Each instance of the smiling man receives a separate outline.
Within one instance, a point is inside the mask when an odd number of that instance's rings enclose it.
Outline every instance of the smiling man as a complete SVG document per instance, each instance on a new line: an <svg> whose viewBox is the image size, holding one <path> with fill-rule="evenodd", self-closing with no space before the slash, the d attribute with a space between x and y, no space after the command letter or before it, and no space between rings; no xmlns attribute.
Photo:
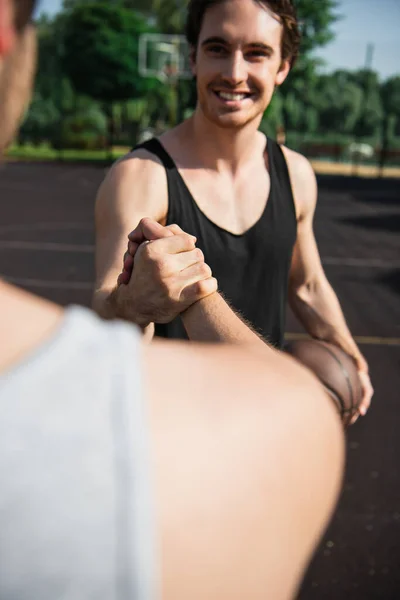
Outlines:
<svg viewBox="0 0 400 600"><path fill-rule="evenodd" d="M268 342L279 348L283 345L287 302L311 336L331 342L341 347L356 360L364 390L361 415L368 410L372 394L367 364L350 333L337 298L324 273L313 232L313 221L317 198L316 179L310 164L304 157L266 137L259 130L260 123L277 87L283 84L297 58L300 38L295 10L290 0L190 0L188 10L187 37L191 50L192 71L197 83L198 102L193 116L160 137L146 142L113 167L100 189L97 200L97 288L94 300L95 309L105 317L120 316L144 326L154 321L157 335L169 338L214 339L226 340L225 334L230 328L226 321L226 307L215 299L215 282L233 309ZM171 312L159 311L160 304L170 292L164 273L154 256L149 261L148 275L159 292L145 298L143 286L134 286L133 295L127 297L123 284L129 280L138 238L134 232L122 275L120 271L128 235L142 217L149 217L165 226L178 225L182 230L195 236L208 268L192 266L193 286L209 296L203 303L202 323L188 331L179 315L188 309L187 298Z"/></svg>
<svg viewBox="0 0 400 600"><path fill-rule="evenodd" d="M63 309L0 280L0 598L24 600L233 600L269 598L288 600L295 596L303 573L331 515L340 490L344 455L343 432L335 408L313 377L287 357L265 345L238 320L231 326L248 341L244 348L158 341L146 346L137 327L121 322L106 323L81 307ZM33 0L0 0L0 155L15 134L31 92L36 55L35 30L29 23ZM163 256L164 264L172 273L168 283L186 297L196 322L210 288L190 289L193 276L173 274L191 261L201 272L203 263L194 253L194 240L182 232L166 230L173 236L139 248L135 270L143 274L146 254ZM142 232L148 238L164 237L163 227L144 222ZM123 288L131 295L134 280Z"/></svg>

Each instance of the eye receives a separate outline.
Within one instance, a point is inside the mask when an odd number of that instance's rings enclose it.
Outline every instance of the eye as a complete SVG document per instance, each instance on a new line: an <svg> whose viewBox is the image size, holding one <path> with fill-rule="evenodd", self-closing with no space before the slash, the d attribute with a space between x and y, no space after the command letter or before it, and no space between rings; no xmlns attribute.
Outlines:
<svg viewBox="0 0 400 600"><path fill-rule="evenodd" d="M264 49L253 49L246 53L246 57L250 59L258 59L269 58L271 55L271 53Z"/></svg>
<svg viewBox="0 0 400 600"><path fill-rule="evenodd" d="M217 55L221 55L226 53L227 52L224 46L217 44L213 44L207 47L207 52Z"/></svg>

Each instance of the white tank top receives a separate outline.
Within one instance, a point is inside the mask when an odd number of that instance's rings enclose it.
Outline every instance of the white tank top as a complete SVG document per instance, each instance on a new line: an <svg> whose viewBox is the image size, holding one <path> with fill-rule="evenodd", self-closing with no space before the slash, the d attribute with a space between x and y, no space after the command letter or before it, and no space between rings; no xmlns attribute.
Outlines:
<svg viewBox="0 0 400 600"><path fill-rule="evenodd" d="M154 600L157 596L153 500L149 471L148 425L141 379L140 334L133 326L120 322L103 322L87 309L72 307L66 311L62 325L49 341L0 378L0 599L5 600Z"/></svg>

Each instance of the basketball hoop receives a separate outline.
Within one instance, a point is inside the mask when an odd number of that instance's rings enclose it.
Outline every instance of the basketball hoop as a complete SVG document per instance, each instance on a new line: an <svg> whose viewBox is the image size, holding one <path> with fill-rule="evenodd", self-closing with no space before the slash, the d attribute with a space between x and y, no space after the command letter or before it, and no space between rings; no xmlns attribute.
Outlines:
<svg viewBox="0 0 400 600"><path fill-rule="evenodd" d="M192 75L190 65L188 44L184 36L180 35L154 34L142 34L139 39L139 72L142 77L155 77L164 83L173 83L180 79L191 79Z"/></svg>

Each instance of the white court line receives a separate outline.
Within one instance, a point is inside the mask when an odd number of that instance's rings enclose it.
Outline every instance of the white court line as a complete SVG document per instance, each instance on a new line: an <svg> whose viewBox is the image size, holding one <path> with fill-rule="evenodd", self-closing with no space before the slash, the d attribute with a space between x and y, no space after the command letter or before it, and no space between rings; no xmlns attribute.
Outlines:
<svg viewBox="0 0 400 600"><path fill-rule="evenodd" d="M78 290L86 291L87 290L93 290L95 285L91 282L61 281L52 281L36 279L20 278L16 278L12 277L4 276L4 279L9 283L21 286L26 286L34 288L53 289Z"/></svg>
<svg viewBox="0 0 400 600"><path fill-rule="evenodd" d="M73 244L68 244L45 242L42 243L38 242L0 241L0 249L29 250L45 251L68 252L94 253L95 245Z"/></svg>

